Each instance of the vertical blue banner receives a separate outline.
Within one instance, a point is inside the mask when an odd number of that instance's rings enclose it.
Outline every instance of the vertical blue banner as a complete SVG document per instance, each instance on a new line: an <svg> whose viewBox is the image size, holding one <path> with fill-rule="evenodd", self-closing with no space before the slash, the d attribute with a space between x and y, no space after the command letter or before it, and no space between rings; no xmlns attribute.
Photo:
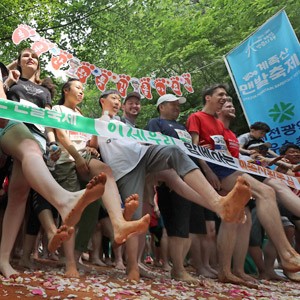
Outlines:
<svg viewBox="0 0 300 300"><path fill-rule="evenodd" d="M300 46L296 36L290 23L285 11L281 11L270 19L248 38L224 57L225 62L240 99L245 114L249 125L257 121L261 121L266 123L271 127L271 131L267 136L267 140L272 143L272 148L277 151L284 143L294 143L300 146Z"/></svg>

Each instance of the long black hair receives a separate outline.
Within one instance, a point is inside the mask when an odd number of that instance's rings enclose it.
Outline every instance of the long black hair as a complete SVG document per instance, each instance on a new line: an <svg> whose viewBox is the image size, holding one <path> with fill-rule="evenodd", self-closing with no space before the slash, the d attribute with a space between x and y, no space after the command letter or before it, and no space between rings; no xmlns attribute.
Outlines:
<svg viewBox="0 0 300 300"><path fill-rule="evenodd" d="M78 78L70 78L66 83L64 83L63 87L62 85L61 93L61 97L58 102L58 105L63 105L65 101L65 90L69 90L72 83L72 82L76 81L80 81L79 80Z"/></svg>

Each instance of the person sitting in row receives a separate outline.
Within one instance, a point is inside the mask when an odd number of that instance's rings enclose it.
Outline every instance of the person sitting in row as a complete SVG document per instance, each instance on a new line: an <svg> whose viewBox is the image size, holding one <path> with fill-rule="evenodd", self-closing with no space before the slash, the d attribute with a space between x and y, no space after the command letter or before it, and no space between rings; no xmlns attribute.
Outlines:
<svg viewBox="0 0 300 300"><path fill-rule="evenodd" d="M235 183L238 176L245 178L250 184L252 193L256 200L256 205L259 218L268 235L272 240L280 256L283 268L288 272L296 272L300 270L300 256L292 247L287 239L283 229L277 204L276 198L285 206L300 213L300 208L298 204L298 200L284 183L276 179L263 177L258 180L248 174L204 161L200 161L201 166L213 188L220 190L222 189L225 193L231 189ZM202 111L194 113L188 117L187 127L193 139L193 143L199 145L210 145L211 149L215 149L214 136L218 136L218 142L222 136L230 152L234 157L238 157L239 151L238 143L236 137L229 136L223 125L215 116L216 112L221 109L227 98L227 93L226 86L221 84L217 84L204 89L203 94L202 93L204 105ZM227 245L229 238L235 245L236 237L236 228L228 228L226 234L223 235L223 239L219 241L221 249ZM224 280L232 280L225 277L227 274L223 273ZM232 252L229 257L231 258Z"/></svg>
<svg viewBox="0 0 300 300"><path fill-rule="evenodd" d="M135 189L141 200L138 208L133 217L140 218L142 214L142 202L146 175L150 173L173 169L178 173L173 176L172 181L181 180L178 174L182 178L184 183L197 195L193 201L210 209L216 212L223 218L229 221L233 221L237 222L244 218L244 207L250 198L249 187L246 181L238 179L235 187L232 192L225 197L220 197L212 187L207 182L205 178L199 169L184 152L176 146L159 146L155 145L147 146L133 141L129 141L122 139L114 139L94 136L91 141L91 145L96 147L99 146L101 155L104 161L109 164L113 171L122 199L126 199ZM137 237L131 237L126 241L127 263L127 273L130 280L139 280L138 258L144 247L140 244L144 243L145 239L140 243ZM121 99L118 91L106 91L100 97L100 101L103 111L108 111L111 118L117 114L121 105ZM118 123L118 121L111 120L110 122ZM179 189L175 186L175 192Z"/></svg>
<svg viewBox="0 0 300 300"><path fill-rule="evenodd" d="M0 253L1 261L0 270L6 277L18 273L10 266L9 259L10 253L19 228L23 219L25 207L30 185L45 198L49 200L59 211L65 224L65 228L72 227L77 223L84 208L90 203L96 201L95 196L101 196L104 190L104 186L106 181L106 175L102 173L91 179L85 190L74 193L67 192L58 185L49 172L43 160L42 151L40 147L31 133L26 126L21 123L10 120L2 131L1 140L1 145L2 151L14 157L14 163L10 185L9 199L3 223L3 238L1 244ZM41 95L47 91L37 92L40 87L37 80L39 78L40 70L39 60L35 52L30 49L26 49L21 52L18 61L18 67L21 71L23 78L19 81L20 72L17 70L10 71L8 77L5 81L5 89L9 92L12 98L18 101L22 98L32 99L33 95L37 95L37 103L47 103L47 98ZM125 240L128 233L121 225L120 235L115 235L119 242ZM14 226L10 225L11 215L15 218ZM31 131L35 131L37 138L42 137L34 127ZM11 81L15 82L14 86L10 86ZM43 143L44 139L42 138L38 140ZM15 99L13 95L19 95ZM64 201L61 200L62 196Z"/></svg>
<svg viewBox="0 0 300 300"><path fill-rule="evenodd" d="M83 209L90 203L94 201L103 194L106 178L104 173L97 175L87 184L86 189L73 193L67 191L60 187L54 179L45 164L40 146L26 125L20 122L10 120L7 122L2 122L6 125L0 128L0 146L2 153L13 157L14 161L9 187L8 196L8 202L3 221L1 245L0 246L0 272L6 277L14 276L19 273L10 265L10 255L20 227L24 217L25 207L30 187L47 199L59 212L67 228L73 227L79 220ZM30 59L23 59L23 63L29 68L33 65L37 66L37 60L30 57ZM9 77L18 80L20 74L18 70L9 72ZM3 87L2 81L0 84L0 91L1 97L6 98ZM30 60L30 63L25 63Z"/></svg>
<svg viewBox="0 0 300 300"><path fill-rule="evenodd" d="M161 184L157 189L158 204L164 221L168 236L169 251L172 264L171 277L175 279L190 282L195 282L196 278L193 278L185 269L184 262L191 245L191 240L190 236L193 235L196 242L205 238L206 233L205 220L203 208L185 199L169 189L165 184ZM191 138L185 127L176 121L180 112L180 105L186 102L185 97L178 97L172 94L167 94L158 98L156 106L159 114L159 117L150 120L145 129L154 132L160 132L165 135L191 142ZM194 261L197 271L197 275L211 275L209 267L209 258L210 250L203 247L200 251L199 246L197 246ZM203 251L207 252L205 264L203 264L202 257L205 257ZM200 273L201 271L206 273ZM212 275L216 276L216 273Z"/></svg>

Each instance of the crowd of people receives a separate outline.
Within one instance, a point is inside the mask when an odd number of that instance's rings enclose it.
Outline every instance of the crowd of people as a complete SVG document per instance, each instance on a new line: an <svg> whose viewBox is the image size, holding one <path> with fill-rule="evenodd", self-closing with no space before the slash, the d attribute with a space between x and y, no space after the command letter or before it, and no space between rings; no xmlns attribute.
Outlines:
<svg viewBox="0 0 300 300"><path fill-rule="evenodd" d="M277 179L249 174L189 156L176 145L151 145L127 139L90 135L69 130L49 128L17 121L0 119L0 158L2 190L1 201L2 217L1 221L0 272L5 277L13 277L18 275L17 267L12 267L11 260L19 248L19 265L26 268L36 268L35 261L41 247L49 258L62 260L65 265L65 277L79 277L78 269L88 272L91 265L105 266L113 261L114 267L125 271L129 280L138 281L141 276L151 278L156 277L155 268L160 268L170 273L171 278L190 283L197 283L200 277L218 278L220 281L254 286L259 279L282 280L273 267L278 262L287 278L298 281L300 268L300 222L299 193ZM300 147L293 144L286 144L281 147L278 155L264 139L270 128L263 121L252 124L249 132L237 137L230 129L230 124L235 118L235 108L224 84L216 84L202 90L203 108L189 116L185 126L177 121L182 103L186 102L185 98L169 94L159 97L156 104L158 117L150 120L144 129L217 151L222 151L234 157L269 168L274 164L277 171L299 177ZM83 116L79 106L84 98L84 88L78 78L71 78L62 86L60 99L57 105L51 106L55 88L50 79L40 80L40 60L33 50L27 48L22 50L17 60L7 68L1 63L0 97L27 105L53 110L59 113ZM98 100L103 113L98 119L119 126L135 127L141 108L141 94L131 91L123 100L118 90L105 90ZM256 275L246 272L245 264L247 256L252 258L255 265ZM83 263L88 255L90 264ZM18 235L22 226L24 230ZM119 117L122 108L123 115Z"/></svg>

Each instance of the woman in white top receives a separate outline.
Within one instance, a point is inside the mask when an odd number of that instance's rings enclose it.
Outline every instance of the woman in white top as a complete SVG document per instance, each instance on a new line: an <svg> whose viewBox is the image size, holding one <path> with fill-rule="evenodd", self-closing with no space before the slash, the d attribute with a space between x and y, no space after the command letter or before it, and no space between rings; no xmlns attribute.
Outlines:
<svg viewBox="0 0 300 300"><path fill-rule="evenodd" d="M112 225L114 233L114 238L117 243L124 242L128 234L135 232L145 232L148 228L150 220L149 214L137 221L128 222L124 220L123 213L121 209L121 201L118 189L110 167L98 159L99 155L97 149L85 146L90 138L90 135L69 130L55 129L56 139L62 151L61 156L57 162L55 170L53 173L55 178L64 178L65 181L70 181L66 186L71 186L74 179L74 172L78 176L77 180L87 181L96 174L100 172L104 172L107 178L105 190L102 196L103 203L109 215ZM78 105L83 101L84 95L83 85L79 80L73 78L66 82L62 88L62 95L58 105L54 106L53 110L67 114L71 114L82 115ZM82 249L78 249L77 245L83 245L84 241L78 241L78 239L85 239L87 248L89 238L86 236L92 234L90 227L98 221L98 214L94 210L99 210L94 202L91 207L87 207L85 214L85 218L80 221L80 225L76 239L76 246L77 254ZM131 199L138 196L132 195ZM83 236L80 232L84 233Z"/></svg>

